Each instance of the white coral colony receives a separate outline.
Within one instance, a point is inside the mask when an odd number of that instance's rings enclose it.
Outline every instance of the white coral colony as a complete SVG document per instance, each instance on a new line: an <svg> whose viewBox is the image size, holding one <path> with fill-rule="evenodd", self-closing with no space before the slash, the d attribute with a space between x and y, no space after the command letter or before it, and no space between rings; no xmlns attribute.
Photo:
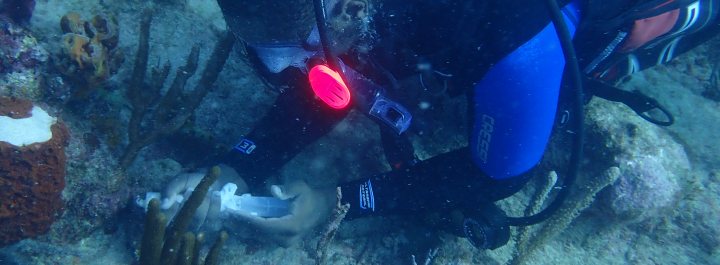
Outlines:
<svg viewBox="0 0 720 265"><path fill-rule="evenodd" d="M31 112L32 116L27 118L15 119L5 116L0 116L0 141L6 142L16 146L23 146L37 143L46 142L52 138L51 126L56 123L56 118L52 117L40 107L34 106Z"/></svg>

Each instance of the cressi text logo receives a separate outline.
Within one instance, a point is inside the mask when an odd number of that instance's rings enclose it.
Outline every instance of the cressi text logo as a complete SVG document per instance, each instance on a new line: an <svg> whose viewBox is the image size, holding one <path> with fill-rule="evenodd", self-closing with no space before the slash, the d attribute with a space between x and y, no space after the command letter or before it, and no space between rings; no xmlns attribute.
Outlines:
<svg viewBox="0 0 720 265"><path fill-rule="evenodd" d="M477 156L482 163L487 163L487 159L490 145L494 128L495 119L487 114L483 114L481 118L481 122L479 131L477 135L477 144L476 146Z"/></svg>

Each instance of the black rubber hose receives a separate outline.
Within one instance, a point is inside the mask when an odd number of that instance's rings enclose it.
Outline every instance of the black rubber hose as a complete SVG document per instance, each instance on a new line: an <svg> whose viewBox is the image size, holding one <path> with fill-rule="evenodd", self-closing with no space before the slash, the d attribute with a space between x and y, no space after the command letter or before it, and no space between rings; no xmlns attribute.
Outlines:
<svg viewBox="0 0 720 265"><path fill-rule="evenodd" d="M327 34L327 27L324 0L313 0L315 17L319 35L323 50L326 62L330 68L341 73L339 61L336 56L333 55L330 46L329 38Z"/></svg>
<svg viewBox="0 0 720 265"><path fill-rule="evenodd" d="M582 80L582 76L573 44L572 38L559 6L555 0L545 0L549 9L552 21L559 38L562 48L572 84L575 89L575 95L573 108L575 114L571 122L575 130L575 135L572 145L572 151L566 176L558 187L560 190L550 205L540 212L530 216L522 217L507 217L507 224L513 226L525 226L537 224L547 219L559 209L566 199L570 191L570 187L573 185L580 170L580 166L583 155L584 129L584 117L583 106L584 96Z"/></svg>

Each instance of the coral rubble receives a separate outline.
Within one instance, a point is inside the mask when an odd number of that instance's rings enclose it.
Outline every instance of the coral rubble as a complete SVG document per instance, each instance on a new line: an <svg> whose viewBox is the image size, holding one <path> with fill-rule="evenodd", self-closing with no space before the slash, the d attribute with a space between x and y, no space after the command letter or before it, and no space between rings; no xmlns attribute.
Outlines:
<svg viewBox="0 0 720 265"><path fill-rule="evenodd" d="M0 224L0 246L11 244L23 239L40 235L46 233L56 218L63 211L63 203L61 197L61 193L65 185L65 156L64 149L68 140L68 132L65 126L53 118L48 121L40 118L48 114L33 105L29 101L2 97L0 101L0 118L4 118L0 123ZM12 132L13 128L12 123L25 122L29 120L40 120L38 126L29 126L17 127L23 129L44 130L51 132L51 139L31 143L13 144L13 138L21 137L25 134L42 134L46 132Z"/></svg>
<svg viewBox="0 0 720 265"><path fill-rule="evenodd" d="M41 66L47 61L48 55L44 48L43 49L29 31L19 26L10 20L0 17L0 94L10 96L36 100L42 96L38 80L41 76Z"/></svg>

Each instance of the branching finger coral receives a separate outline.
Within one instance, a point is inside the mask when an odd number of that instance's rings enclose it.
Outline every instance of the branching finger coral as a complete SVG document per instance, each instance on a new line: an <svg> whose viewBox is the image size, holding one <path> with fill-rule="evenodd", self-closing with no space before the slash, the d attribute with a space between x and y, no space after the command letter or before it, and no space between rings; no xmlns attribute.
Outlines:
<svg viewBox="0 0 720 265"><path fill-rule="evenodd" d="M135 64L126 93L132 107L131 117L128 126L128 137L129 143L120 160L120 166L127 169L142 148L155 141L158 137L175 132L183 125L192 114L212 87L224 65L231 51L235 41L233 35L226 32L215 47L196 86L191 90L184 89L189 78L194 75L198 67L199 46L195 45L192 49L185 65L177 70L175 78L165 94L161 92L170 71L170 65L167 63L161 67L152 67L150 80L146 82L146 76L149 52L149 38L152 15L150 11L145 11L141 23L138 51L136 55Z"/></svg>
<svg viewBox="0 0 720 265"><path fill-rule="evenodd" d="M167 219L160 209L160 203L158 199L153 199L149 202L145 223L145 231L142 238L139 261L139 265L182 264L198 264L213 265L217 264L220 249L229 235L223 231L212 246L205 258L204 263L200 263L200 246L204 238L203 234L196 235L187 231L193 216L205 197L211 185L217 180L221 173L220 168L216 166L209 170L197 186L170 224L167 224Z"/></svg>
<svg viewBox="0 0 720 265"><path fill-rule="evenodd" d="M346 215L350 208L350 204L342 204L342 193L340 188L338 187L336 191L337 204L331 215L328 222L322 232L321 237L317 244L316 249L315 258L317 265L327 264L327 251L330 244L334 238L337 231L339 227Z"/></svg>
<svg viewBox="0 0 720 265"><path fill-rule="evenodd" d="M591 179L584 183L579 183L576 185L577 189L571 195L560 209L542 225L534 235L525 237L517 242L517 253L508 264L515 265L526 264L533 254L552 238L567 228L580 214L584 210L595 200L596 194L606 187L614 183L620 175L620 169L616 167L611 167L605 171L602 175Z"/></svg>

